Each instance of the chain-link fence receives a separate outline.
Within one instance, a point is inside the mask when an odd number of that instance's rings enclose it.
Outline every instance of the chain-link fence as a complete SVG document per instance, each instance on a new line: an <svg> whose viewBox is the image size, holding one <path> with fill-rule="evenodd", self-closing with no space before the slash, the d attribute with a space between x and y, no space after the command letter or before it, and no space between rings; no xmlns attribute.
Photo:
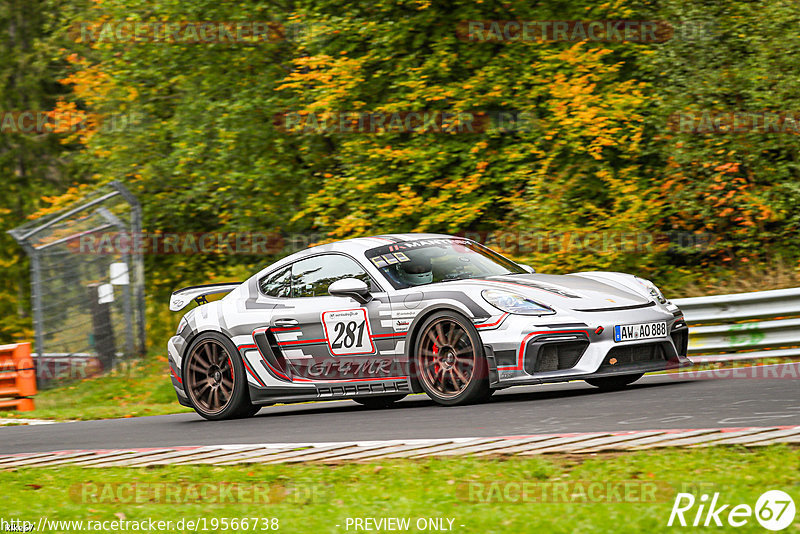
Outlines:
<svg viewBox="0 0 800 534"><path fill-rule="evenodd" d="M97 359L105 370L110 369L118 358L144 352L145 343L144 294L144 272L141 251L133 247L102 247L102 241L116 237L141 234L141 209L135 197L119 183L113 182L88 194L68 207L32 221L9 232L26 251L31 261L32 304L35 334L35 350L38 368L59 359Z"/></svg>

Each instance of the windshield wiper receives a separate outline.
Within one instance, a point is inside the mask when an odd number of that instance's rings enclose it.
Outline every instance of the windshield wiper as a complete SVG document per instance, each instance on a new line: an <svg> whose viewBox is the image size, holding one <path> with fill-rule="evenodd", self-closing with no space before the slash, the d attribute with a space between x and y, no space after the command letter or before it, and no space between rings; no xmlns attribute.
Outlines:
<svg viewBox="0 0 800 534"><path fill-rule="evenodd" d="M471 275L466 273L462 273L462 275L458 275L454 277L451 277L440 280L440 282L446 282L459 281L467 279L477 279L486 278L486 276L479 276Z"/></svg>

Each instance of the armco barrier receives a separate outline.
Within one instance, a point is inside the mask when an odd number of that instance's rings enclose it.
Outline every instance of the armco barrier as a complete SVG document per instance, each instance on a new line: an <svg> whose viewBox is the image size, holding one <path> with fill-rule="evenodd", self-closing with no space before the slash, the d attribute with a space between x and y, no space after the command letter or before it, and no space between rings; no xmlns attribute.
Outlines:
<svg viewBox="0 0 800 534"><path fill-rule="evenodd" d="M14 409L18 411L34 411L34 401L30 397L36 394L36 372L31 356L31 346L29 342L20 344L6 345L0 346L0 409Z"/></svg>
<svg viewBox="0 0 800 534"><path fill-rule="evenodd" d="M800 357L800 288L680 299L673 300L684 312L687 323L690 327L689 356L695 362L709 362L780 357Z"/></svg>

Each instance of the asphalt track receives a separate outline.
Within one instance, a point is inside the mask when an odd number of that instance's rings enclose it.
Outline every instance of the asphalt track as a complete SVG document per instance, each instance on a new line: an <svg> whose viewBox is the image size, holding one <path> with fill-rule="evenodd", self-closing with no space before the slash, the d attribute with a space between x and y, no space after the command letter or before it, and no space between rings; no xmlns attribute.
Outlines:
<svg viewBox="0 0 800 534"><path fill-rule="evenodd" d="M371 410L350 401L340 401L266 407L253 419L209 423L193 413L175 415L0 428L0 454L66 450L135 448L263 443L303 443L431 438L518 436L546 433L594 432L638 430L783 426L800 425L800 362L770 367L757 372L739 371L693 373L687 376L650 375L622 391L602 392L582 382L513 388L497 392L487 404L446 408L435 405L423 395L410 396L389 409Z"/></svg>

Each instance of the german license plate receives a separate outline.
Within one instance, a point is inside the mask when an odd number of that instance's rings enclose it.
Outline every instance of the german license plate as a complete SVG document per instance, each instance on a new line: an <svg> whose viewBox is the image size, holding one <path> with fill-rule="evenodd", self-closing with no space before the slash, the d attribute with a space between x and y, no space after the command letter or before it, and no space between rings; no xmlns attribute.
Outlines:
<svg viewBox="0 0 800 534"><path fill-rule="evenodd" d="M656 322L654 323L647 323L627 325L618 325L614 327L614 338L615 342L621 342L646 339L659 338L667 337L667 322Z"/></svg>

